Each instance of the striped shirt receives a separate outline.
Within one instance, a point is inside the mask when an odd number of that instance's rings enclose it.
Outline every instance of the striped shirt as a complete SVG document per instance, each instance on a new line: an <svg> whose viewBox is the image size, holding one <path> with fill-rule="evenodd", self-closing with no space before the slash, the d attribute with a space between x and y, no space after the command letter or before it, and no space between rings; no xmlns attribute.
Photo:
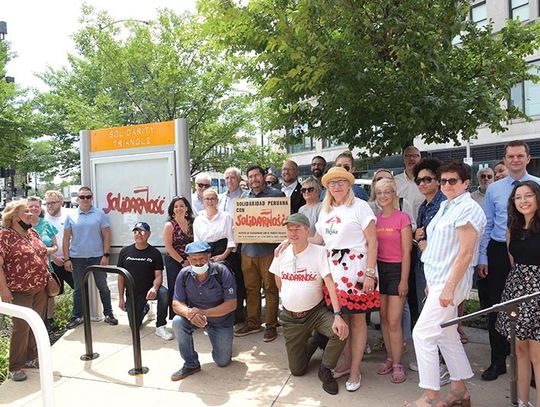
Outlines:
<svg viewBox="0 0 540 407"><path fill-rule="evenodd" d="M428 244L426 249L423 253L421 259L424 264L425 275L428 286L434 285L445 284L451 274L454 263L460 249L457 229L470 223L476 231L478 236L476 240L472 259L464 276L458 286L459 290L464 290L468 293L472 285L473 271L478 259L478 246L486 224L486 218L482 209L470 196L468 191L451 200L441 202L440 209L427 227Z"/></svg>

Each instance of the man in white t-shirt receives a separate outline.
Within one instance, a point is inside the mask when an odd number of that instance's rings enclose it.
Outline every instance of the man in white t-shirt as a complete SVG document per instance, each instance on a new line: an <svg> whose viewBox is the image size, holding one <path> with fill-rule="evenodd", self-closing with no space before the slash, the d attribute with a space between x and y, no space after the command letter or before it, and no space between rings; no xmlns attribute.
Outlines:
<svg viewBox="0 0 540 407"><path fill-rule="evenodd" d="M62 210L64 198L60 191L53 190L45 191L45 198L46 210L45 219L57 229L56 239L58 244L58 251L51 256L53 270L59 278L61 282L61 287L63 292L63 284L64 280L72 289L74 286L72 273L65 270L63 252L62 246L64 233L64 224L67 214Z"/></svg>
<svg viewBox="0 0 540 407"><path fill-rule="evenodd" d="M341 309L329 267L327 254L325 248L308 242L310 222L305 215L297 213L289 216L285 223L287 227L287 236L290 244L279 256L274 258L269 270L275 275L276 284L280 290L283 308L279 318L283 327L290 372L296 376L304 375L311 357L317 348L317 342L311 334L315 331L328 338L318 375L326 392L330 394L338 394L338 385L330 370L335 367L345 345L348 334L348 327L341 315ZM323 299L323 284L327 288L334 311L333 315L325 306Z"/></svg>

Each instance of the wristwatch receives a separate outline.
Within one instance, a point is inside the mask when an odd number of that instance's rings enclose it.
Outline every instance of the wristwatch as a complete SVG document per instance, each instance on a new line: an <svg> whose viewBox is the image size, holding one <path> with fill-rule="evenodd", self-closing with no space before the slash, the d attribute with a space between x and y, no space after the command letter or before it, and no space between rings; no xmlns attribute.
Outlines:
<svg viewBox="0 0 540 407"><path fill-rule="evenodd" d="M343 314L341 310L339 311L334 311L333 314L334 318L336 316L340 316L340 318Z"/></svg>
<svg viewBox="0 0 540 407"><path fill-rule="evenodd" d="M110 257L110 253L105 253L104 252L103 257L108 257L106 258Z"/></svg>

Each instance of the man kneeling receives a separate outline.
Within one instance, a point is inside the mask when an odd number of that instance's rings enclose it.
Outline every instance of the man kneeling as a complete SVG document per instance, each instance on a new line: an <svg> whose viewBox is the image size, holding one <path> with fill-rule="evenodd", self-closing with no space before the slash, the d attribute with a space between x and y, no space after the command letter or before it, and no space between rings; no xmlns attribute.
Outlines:
<svg viewBox="0 0 540 407"><path fill-rule="evenodd" d="M290 244L271 264L270 271L275 275L276 283L281 292L283 311L280 315L286 346L290 372L296 376L303 375L313 354L317 348L317 340L311 334L315 331L329 338L323 356L318 375L326 392L330 394L338 394L338 385L331 372L338 360L345 345L348 334L348 326L342 318L339 303L328 264L327 254L325 248L308 242L310 222L305 215L297 213L289 216L285 223L287 227L287 237ZM323 304L323 280L328 290L334 311L333 315Z"/></svg>
<svg viewBox="0 0 540 407"><path fill-rule="evenodd" d="M221 263L210 262L211 247L206 242L194 242L187 245L185 251L190 265L181 270L176 280L173 303L173 308L176 314L173 320L173 330L178 343L180 354L184 362L183 367L171 376L171 381L178 381L201 370L198 355L194 349L193 332L197 329L205 329L211 342L213 359L219 367L226 367L231 362L233 336L234 314L237 305L235 280L231 272Z"/></svg>

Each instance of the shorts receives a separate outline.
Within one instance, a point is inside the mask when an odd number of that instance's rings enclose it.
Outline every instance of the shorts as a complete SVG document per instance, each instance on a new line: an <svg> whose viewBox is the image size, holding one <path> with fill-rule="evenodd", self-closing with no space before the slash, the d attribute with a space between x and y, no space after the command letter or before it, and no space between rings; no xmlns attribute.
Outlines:
<svg viewBox="0 0 540 407"><path fill-rule="evenodd" d="M398 288L401 280L401 263L390 263L379 261L377 261L379 280L379 290L381 295L391 295L398 296L399 294Z"/></svg>

